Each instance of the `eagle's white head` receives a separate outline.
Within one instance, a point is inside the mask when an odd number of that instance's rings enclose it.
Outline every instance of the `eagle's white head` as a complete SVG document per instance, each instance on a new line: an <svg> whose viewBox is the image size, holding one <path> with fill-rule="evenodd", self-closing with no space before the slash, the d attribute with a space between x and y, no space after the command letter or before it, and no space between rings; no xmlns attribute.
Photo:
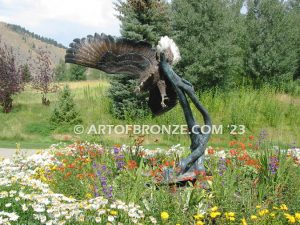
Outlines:
<svg viewBox="0 0 300 225"><path fill-rule="evenodd" d="M165 53L167 60L173 65L174 65L179 62L181 58L179 49L175 43L173 39L172 39L167 36L163 36L165 37L161 37L160 41L158 42L157 49L158 54L162 53L161 52Z"/></svg>

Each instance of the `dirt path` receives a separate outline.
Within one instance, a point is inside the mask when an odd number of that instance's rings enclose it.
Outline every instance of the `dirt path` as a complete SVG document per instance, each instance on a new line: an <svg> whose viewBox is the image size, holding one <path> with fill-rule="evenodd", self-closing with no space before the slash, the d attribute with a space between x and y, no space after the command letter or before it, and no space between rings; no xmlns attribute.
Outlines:
<svg viewBox="0 0 300 225"><path fill-rule="evenodd" d="M13 158L11 157L15 154L16 150L17 149L1 148L0 149L0 159L1 157L6 158ZM37 150L33 149L22 149L22 151L26 153L26 157L27 156L34 154Z"/></svg>

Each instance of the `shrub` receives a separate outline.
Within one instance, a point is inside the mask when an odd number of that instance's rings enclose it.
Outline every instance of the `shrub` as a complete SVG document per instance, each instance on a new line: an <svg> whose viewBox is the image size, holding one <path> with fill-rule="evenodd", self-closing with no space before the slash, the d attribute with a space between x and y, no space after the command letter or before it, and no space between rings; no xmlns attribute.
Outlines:
<svg viewBox="0 0 300 225"><path fill-rule="evenodd" d="M50 121L51 125L55 128L59 127L57 126L72 125L77 124L82 122L82 120L79 115L75 108L75 104L70 90L68 86L65 86L61 93L60 94L59 100L57 105L54 109L51 116Z"/></svg>

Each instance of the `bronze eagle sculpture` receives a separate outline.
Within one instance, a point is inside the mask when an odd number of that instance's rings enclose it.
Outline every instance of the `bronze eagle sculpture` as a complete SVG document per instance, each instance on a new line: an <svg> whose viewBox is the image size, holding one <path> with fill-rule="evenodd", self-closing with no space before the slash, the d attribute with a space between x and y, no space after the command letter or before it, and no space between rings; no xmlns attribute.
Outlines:
<svg viewBox="0 0 300 225"><path fill-rule="evenodd" d="M72 63L101 70L109 74L126 74L130 75L138 80L138 85L135 91L137 92L144 91L149 91L149 99L148 104L154 116L155 115L159 115L173 108L177 102L177 96L173 86L170 84L169 80L164 77L159 67L159 55L162 51L164 53L168 62L172 65L179 61L180 57L178 48L172 39L165 36L160 39L156 49L152 48L150 44L144 41L136 41L124 38L118 38L108 35L95 33L94 37L90 35L85 38L79 39L74 39L69 48L65 57L65 61L68 63Z"/></svg>
<svg viewBox="0 0 300 225"><path fill-rule="evenodd" d="M212 124L210 117L207 111L200 103L195 93L193 86L186 80L176 74L171 67L180 60L180 54L178 48L173 40L165 36L160 39L156 48L152 48L150 44L144 41L136 41L123 38L116 38L109 35L102 34L100 35L96 33L94 36L88 36L82 39L75 39L67 50L65 61L67 62L98 69L110 74L127 74L132 76L138 80L137 92L142 91L149 91L149 100L148 104L154 116L159 115L173 108L176 104L178 99L183 110L188 127L191 141L191 154L187 157L180 160L178 167L180 168L179 173L168 169L164 171L164 177L167 182L175 182L184 180L191 176L196 177L194 171L205 171L204 164L204 155L205 147L210 137ZM208 132L203 132L197 124L195 120L189 103L186 97L189 97L191 101L202 115L206 128L208 128Z"/></svg>

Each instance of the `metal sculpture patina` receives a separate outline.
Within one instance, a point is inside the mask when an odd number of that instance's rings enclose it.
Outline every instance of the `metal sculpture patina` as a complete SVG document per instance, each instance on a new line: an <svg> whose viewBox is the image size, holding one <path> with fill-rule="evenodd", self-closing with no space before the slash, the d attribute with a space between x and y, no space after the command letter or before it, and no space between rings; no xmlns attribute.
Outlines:
<svg viewBox="0 0 300 225"><path fill-rule="evenodd" d="M179 76L173 71L172 66L180 60L180 56L178 48L172 39L166 37L162 37L155 50L149 43L142 41L136 41L123 38L117 38L103 34L97 34L81 39L75 39L66 53L65 60L68 63L72 63L98 69L110 74L128 74L138 79L139 83L135 92L144 91L149 91L149 100L148 104L154 116L159 115L173 108L176 104L178 99L183 110L188 127L191 141L191 153L187 158L181 159L178 166L179 170L165 170L164 175L164 181L170 183L172 182L183 181L196 175L195 171L205 171L204 164L204 155L206 146L211 134L212 123L208 112L201 104L196 96L193 86L186 80ZM204 132L196 122L186 96L188 96L192 102L203 116L204 124L206 129Z"/></svg>

